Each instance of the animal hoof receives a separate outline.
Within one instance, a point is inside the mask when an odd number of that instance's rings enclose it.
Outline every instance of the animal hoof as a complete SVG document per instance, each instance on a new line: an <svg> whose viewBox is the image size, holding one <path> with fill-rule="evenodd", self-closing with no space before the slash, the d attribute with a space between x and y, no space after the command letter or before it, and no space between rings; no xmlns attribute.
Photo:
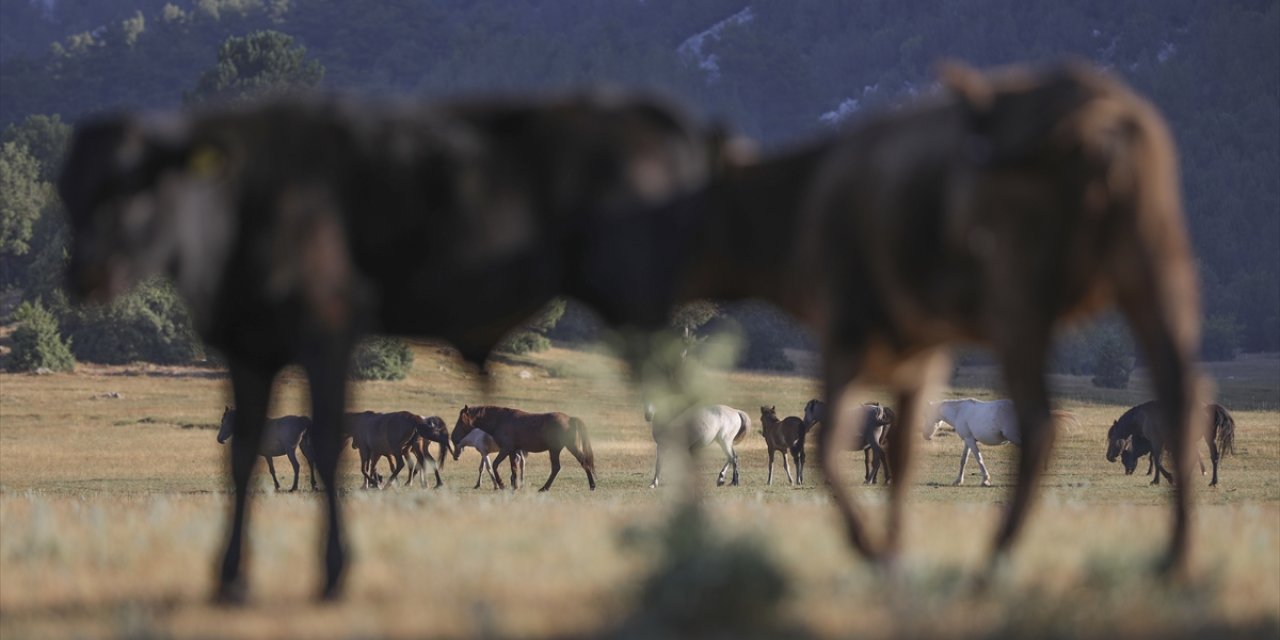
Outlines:
<svg viewBox="0 0 1280 640"><path fill-rule="evenodd" d="M989 480L985 480L982 482L982 486L987 487L991 487L992 485L991 481Z"/></svg>
<svg viewBox="0 0 1280 640"><path fill-rule="evenodd" d="M236 607L245 605L247 601L247 586L244 581L240 579L230 581L220 584L213 598L214 603L219 605Z"/></svg>
<svg viewBox="0 0 1280 640"><path fill-rule="evenodd" d="M657 483L651 483L649 486L650 489L654 489L658 487Z"/></svg>

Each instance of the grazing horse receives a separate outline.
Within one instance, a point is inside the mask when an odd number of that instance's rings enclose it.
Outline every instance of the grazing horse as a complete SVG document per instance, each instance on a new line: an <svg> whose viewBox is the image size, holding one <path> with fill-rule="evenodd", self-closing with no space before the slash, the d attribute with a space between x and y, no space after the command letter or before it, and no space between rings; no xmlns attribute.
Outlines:
<svg viewBox="0 0 1280 640"><path fill-rule="evenodd" d="M800 418L792 416L780 420L777 416L776 406L761 406L762 433L768 449L769 464L766 484L771 485L776 451L780 451L782 455L782 462L789 484L802 483L802 472L805 455L804 448L805 422ZM793 479L787 460L788 452L792 456L796 470L796 477L801 480Z"/></svg>
<svg viewBox="0 0 1280 640"><path fill-rule="evenodd" d="M453 451L453 456L455 460L459 458L463 449L470 447L475 449L482 455L476 483L472 489L478 489L486 472L488 473L493 482L494 489L501 489L500 481L491 464L490 455L499 451L498 445L488 433L478 429L474 429L461 440ZM525 452L517 451L512 457L513 464L519 467L518 477L522 484L524 480Z"/></svg>
<svg viewBox="0 0 1280 640"><path fill-rule="evenodd" d="M893 409L874 403L863 403L865 409L863 427L855 433L847 449L853 451L861 450L864 454L864 484L876 484L880 468L884 468L886 484L891 484L892 477L886 454L889 434L896 419ZM819 400L813 399L806 403L804 421L807 431L824 422L826 417L826 404Z"/></svg>
<svg viewBox="0 0 1280 640"><path fill-rule="evenodd" d="M1083 64L1069 63L1040 68L1016 67L984 73L959 64L943 66L941 95L920 104L862 120L860 124L799 149L727 167L700 192L671 208L697 211L687 256L670 282L677 300L761 298L792 314L817 334L823 346L822 376L830 414L841 417L819 433L820 458L851 545L864 556L892 564L899 554L904 502L910 481L892 484L885 539L876 541L866 531L838 462L857 420L846 419L836 405L850 386L886 385L904 427L890 431L889 461L895 473L906 474L926 397L948 372L949 348L956 343L988 346L1001 366L1022 437L1018 480L995 537L990 567L1006 554L1025 521L1054 437L1045 371L1055 328L1118 304L1142 349L1170 436L1166 441L1180 470L1190 468L1189 440L1201 379L1195 361L1200 328L1198 286L1182 211L1175 149L1169 130L1155 108L1112 76ZM1191 533L1191 494L1175 489L1173 531L1162 568L1184 572Z"/></svg>
<svg viewBox="0 0 1280 640"><path fill-rule="evenodd" d="M530 413L514 409L492 406L463 407L451 435L455 451L468 434L477 429L489 434L497 445L498 454L493 462L493 467L499 467L505 458L510 457L512 490L520 487L517 472L517 460L519 459L520 476L523 476L523 452L549 452L552 469L550 475L539 491L544 492L549 490L560 470L560 452L567 448L584 469L591 490L596 489L594 457L586 427L582 420L559 412L543 413ZM500 477L497 484L502 487Z"/></svg>
<svg viewBox="0 0 1280 640"><path fill-rule="evenodd" d="M287 416L268 420L258 447L258 454L265 459L277 492L280 488L273 462L273 457L285 455L292 466L294 474L293 483L289 491L297 491L300 466L296 456L296 450L301 449L308 465L312 490L317 490L315 471L314 454L306 437L311 424L311 419L304 416ZM236 410L225 406L216 442L222 444L232 437Z"/></svg>
<svg viewBox="0 0 1280 640"><path fill-rule="evenodd" d="M1147 475L1152 475L1153 467L1156 473L1151 484L1158 484L1162 473L1171 484L1174 478L1162 464L1163 430L1154 400L1129 409L1114 422L1108 433L1108 448L1106 456L1108 462L1115 462L1118 456L1121 460L1127 475L1132 475L1139 459L1144 455L1151 454ZM1209 486L1217 486L1220 457L1234 452L1235 421L1229 412L1218 403L1210 403L1204 407L1209 419L1208 427L1203 436L1209 449L1213 473ZM1201 474L1205 475L1206 470L1202 459L1197 455Z"/></svg>
<svg viewBox="0 0 1280 640"><path fill-rule="evenodd" d="M411 104L379 105L338 100L276 101L230 110L150 116L120 115L77 125L58 186L73 232L67 288L77 299L109 300L143 277L166 271L189 308L198 334L227 360L237 409L229 471L237 491L215 595L222 602L241 602L246 596L242 551L248 484L277 374L291 362L303 366L310 386L315 450L326 494L327 518L322 598L337 597L346 561L335 485L350 356L359 336L368 331L441 338L455 345L469 362L481 363L498 340L557 294L573 294L618 322L632 315L653 326L666 318L665 301L631 288L613 272L588 269L594 259L634 259L671 244L671 230L641 238L620 221L700 186L717 164L720 134L693 127L675 110L645 97L603 93L549 99L472 102L423 107ZM629 243L598 246L614 227Z"/></svg>
<svg viewBox="0 0 1280 640"><path fill-rule="evenodd" d="M751 427L751 420L745 412L723 405L710 405L689 409L673 420L670 427L665 429L657 421L653 424L652 433L656 446L655 473L650 488L656 488L659 483L665 447L677 444L667 441L667 434L682 434L688 439L684 442L690 453L707 446L714 442L720 445L727 459L717 478L717 486L723 486L726 482L727 469L732 465L733 471L730 485L739 486L739 471L738 456L733 447L744 440Z"/></svg>

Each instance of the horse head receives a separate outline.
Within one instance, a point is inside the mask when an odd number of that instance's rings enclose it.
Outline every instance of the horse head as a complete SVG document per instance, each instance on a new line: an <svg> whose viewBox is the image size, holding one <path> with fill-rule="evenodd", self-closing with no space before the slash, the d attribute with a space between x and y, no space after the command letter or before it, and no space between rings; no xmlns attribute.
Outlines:
<svg viewBox="0 0 1280 640"><path fill-rule="evenodd" d="M1137 467L1140 457L1136 451L1131 448L1126 448L1121 454L1121 459L1124 469L1125 475L1132 475Z"/></svg>
<svg viewBox="0 0 1280 640"><path fill-rule="evenodd" d="M221 444L225 443L233 434L234 423L235 419L235 409L228 406L224 406L224 412L221 419L220 428L217 437L217 442Z"/></svg>
<svg viewBox="0 0 1280 640"><path fill-rule="evenodd" d="M459 414L457 421L450 437L452 441L455 452L455 460L457 457L457 451L463 439L475 428L474 424L475 418L475 410L466 405L464 405Z"/></svg>
<svg viewBox="0 0 1280 640"><path fill-rule="evenodd" d="M778 418L776 412L776 406L760 406L761 413L762 425L767 425L778 422Z"/></svg>
<svg viewBox="0 0 1280 640"><path fill-rule="evenodd" d="M817 423L822 422L825 418L826 410L825 403L816 399L811 399L805 406L803 422L805 426L806 431L810 429Z"/></svg>
<svg viewBox="0 0 1280 640"><path fill-rule="evenodd" d="M1113 463L1126 451L1130 449L1132 442L1132 435L1126 427L1122 425L1120 421L1115 421L1108 431L1108 446L1106 456L1108 462Z"/></svg>

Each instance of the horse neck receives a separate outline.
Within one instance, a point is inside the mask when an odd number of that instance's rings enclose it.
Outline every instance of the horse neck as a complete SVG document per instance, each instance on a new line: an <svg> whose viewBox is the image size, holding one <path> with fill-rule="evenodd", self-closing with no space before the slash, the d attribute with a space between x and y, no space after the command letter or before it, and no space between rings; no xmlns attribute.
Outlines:
<svg viewBox="0 0 1280 640"><path fill-rule="evenodd" d="M697 240L700 250L685 297L690 298L736 299L761 296L787 310L798 310L803 301L793 299L792 291L805 288L789 286L800 277L797 271L800 236L804 218L798 208L803 203L819 164L826 159L829 146L823 143L767 161L731 169L710 187L705 222Z"/></svg>

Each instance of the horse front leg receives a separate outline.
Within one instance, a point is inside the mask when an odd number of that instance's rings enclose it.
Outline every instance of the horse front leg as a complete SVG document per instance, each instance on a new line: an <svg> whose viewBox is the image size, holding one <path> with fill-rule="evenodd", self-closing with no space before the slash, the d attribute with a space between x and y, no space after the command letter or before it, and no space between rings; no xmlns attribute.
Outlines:
<svg viewBox="0 0 1280 640"><path fill-rule="evenodd" d="M249 480L257 457L264 428L272 385L277 369L252 367L233 359L229 365L236 409L229 465L235 492L230 522L230 529L214 597L216 601L231 604L242 604L247 594L247 586L243 576L242 557Z"/></svg>
<svg viewBox="0 0 1280 640"><path fill-rule="evenodd" d="M286 451L286 456L292 466L294 475L293 478L293 483L290 492L296 492L298 485L300 470L300 465L298 461L294 450Z"/></svg>
<svg viewBox="0 0 1280 640"><path fill-rule="evenodd" d="M1038 492L1042 473L1054 440L1054 434L1044 371L1047 359L1048 343L1047 331L1043 333L1032 328L1050 326L1043 319L1022 317L1020 321L1012 324L1020 329L1003 332L1007 341L1001 345L1000 354L1006 385L1012 399L1023 446L1019 448L1018 480L1014 488L1011 503L995 540L992 557L992 568L1008 555L1008 551L1020 530L1032 501Z"/></svg>
<svg viewBox="0 0 1280 640"><path fill-rule="evenodd" d="M405 457L399 453L393 456L386 456L388 459L388 463L391 468L391 474L385 483L381 487L382 491L388 488L395 484L395 479L405 466Z"/></svg>
<svg viewBox="0 0 1280 640"><path fill-rule="evenodd" d="M354 340L347 336L330 336L329 340L320 341L308 360L303 363L309 382L314 434L313 441L320 473L324 486L326 507L327 533L324 549L325 574L319 595L324 600L335 600L341 593L347 555L343 544L341 511L338 504L336 475L342 446L342 434L346 394L346 383L349 360Z"/></svg>
<svg viewBox="0 0 1280 640"><path fill-rule="evenodd" d="M655 465L654 476L649 488L656 488L659 484L660 475L662 466L662 448L661 444L655 444Z"/></svg>
<svg viewBox="0 0 1280 640"><path fill-rule="evenodd" d="M838 512L845 526L849 543L856 552L868 559L874 560L879 555L864 527L840 459L841 453L850 450L854 433L854 424L843 418L841 409L842 397L846 389L856 376L860 365L860 354L851 349L846 349L838 345L828 344L825 350L827 354L824 363L824 377L827 414L827 424L819 431L818 442L819 461Z"/></svg>
<svg viewBox="0 0 1280 640"><path fill-rule="evenodd" d="M771 487L775 455L775 451L771 445L770 445L767 452L768 456L768 467L766 485ZM723 480L723 474L722 472L721 480ZM784 465L785 463L785 453L784 455ZM788 476L790 479L790 475L788 472Z"/></svg>
<svg viewBox="0 0 1280 640"><path fill-rule="evenodd" d="M539 490L539 492L545 492L549 490L553 483L561 468L560 459L561 450L557 448L549 449L551 464L551 472L546 482ZM514 472L514 459L513 461L513 474Z"/></svg>
<svg viewBox="0 0 1280 640"><path fill-rule="evenodd" d="M968 440L966 438L963 442L963 447L960 462L959 472L957 477L953 483L953 486L961 486L964 480L965 470L970 453L970 448Z"/></svg>
<svg viewBox="0 0 1280 640"><path fill-rule="evenodd" d="M492 464L492 468L495 474L495 478L498 489L505 489L500 476L500 471L503 460L507 458L508 454L504 449L500 449ZM516 478L513 466L512 471L512 487L513 491L517 489Z"/></svg>
<svg viewBox="0 0 1280 640"><path fill-rule="evenodd" d="M482 454L482 457L478 467L477 481L473 487L473 489L479 489L486 471L488 468L488 454ZM494 484L494 488L497 489L497 484L495 480ZM490 474L492 477L492 473L490 469Z"/></svg>

